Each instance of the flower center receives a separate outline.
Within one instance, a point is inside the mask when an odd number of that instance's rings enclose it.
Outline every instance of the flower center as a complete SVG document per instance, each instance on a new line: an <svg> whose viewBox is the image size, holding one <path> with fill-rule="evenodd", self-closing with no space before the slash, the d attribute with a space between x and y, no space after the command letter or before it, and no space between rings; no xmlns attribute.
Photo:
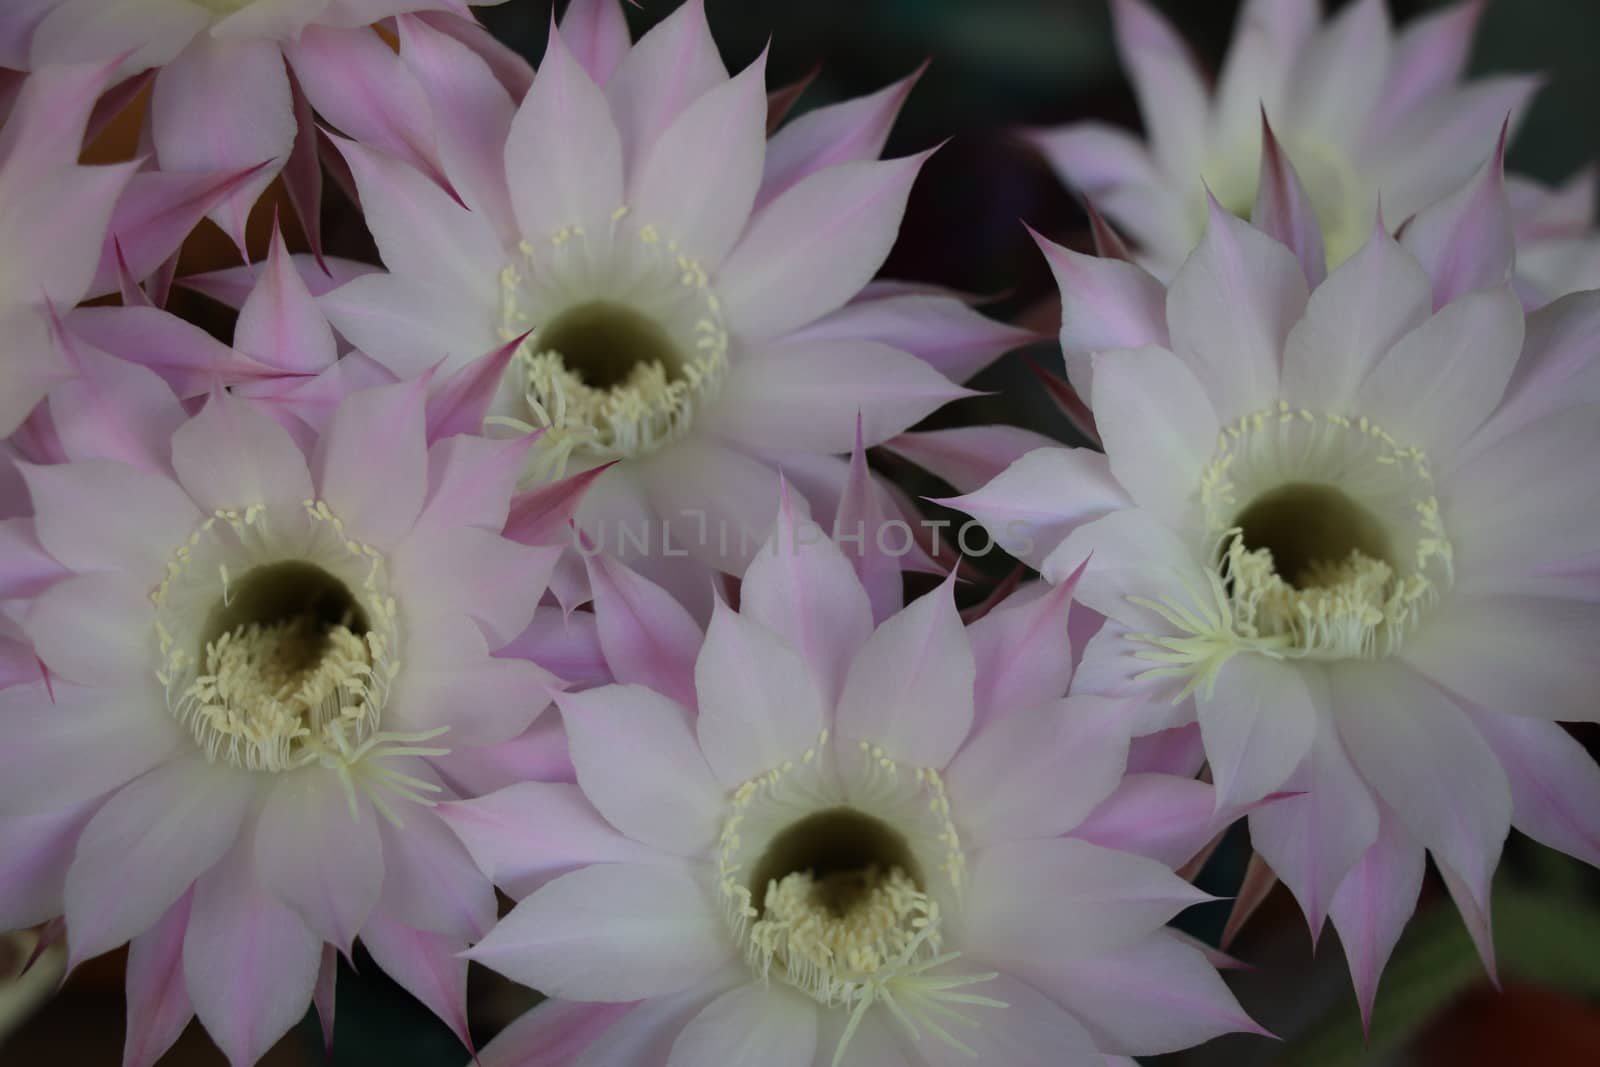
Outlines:
<svg viewBox="0 0 1600 1067"><path fill-rule="evenodd" d="M901 766L866 741L836 754L825 730L815 749L741 786L733 793L719 843L718 865L720 894L729 927L755 974L781 979L822 1003L851 1013L833 1062L837 1064L866 1011L881 1001L902 1023L914 1020L959 1049L967 1047L940 1026L963 1004L1003 1006L998 1002L958 990L990 980L994 974L949 973L960 952L945 950L947 912L960 906L966 860L939 773L932 769Z"/></svg>
<svg viewBox="0 0 1600 1067"><path fill-rule="evenodd" d="M535 478L545 481L562 475L571 460L587 465L648 454L688 432L697 410L714 396L726 371L729 343L719 303L703 269L650 226L624 226L627 210L619 208L607 233L592 236L583 227L570 227L537 244L523 243L521 261L502 270L501 335L509 341L528 332L507 373L514 410L495 419L522 430L545 429L535 456Z"/></svg>
<svg viewBox="0 0 1600 1067"><path fill-rule="evenodd" d="M1292 409L1281 403L1277 409L1254 413L1225 428L1198 490L1207 538L1216 548L1207 588L1186 590L1186 597L1160 602L1134 597L1132 602L1155 611L1179 631L1179 635L1129 635L1150 647L1138 655L1157 664L1146 676L1185 678L1179 697L1210 686L1221 666L1237 651L1257 651L1276 657L1327 660L1383 657L1394 653L1422 614L1453 581L1453 548L1440 518L1428 457L1364 418Z"/></svg>
<svg viewBox="0 0 1600 1067"><path fill-rule="evenodd" d="M378 741L381 712L397 668L396 609L382 578L382 558L375 550L349 538L324 504L307 502L305 514L274 529L262 508L220 513L207 520L175 555L154 597L160 660L157 676L167 690L169 707L210 757L248 770L284 771L324 758L356 759L366 743Z"/></svg>

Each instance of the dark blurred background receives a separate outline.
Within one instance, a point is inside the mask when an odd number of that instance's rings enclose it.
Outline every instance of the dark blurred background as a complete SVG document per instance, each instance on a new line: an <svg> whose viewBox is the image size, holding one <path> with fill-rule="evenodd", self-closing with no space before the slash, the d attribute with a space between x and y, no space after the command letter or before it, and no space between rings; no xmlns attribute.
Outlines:
<svg viewBox="0 0 1600 1067"><path fill-rule="evenodd" d="M774 88L819 71L799 105L801 110L874 90L932 60L889 144L891 156L950 141L925 167L887 273L997 297L989 310L1008 319L1047 315L1053 285L1020 220L1073 247L1088 248L1086 221L1072 197L1008 131L1093 116L1136 128L1138 115L1115 58L1105 0L706 0L712 26L730 68L741 68L771 41L770 81ZM1329 927L1313 955L1304 922L1285 890L1274 890L1231 949L1257 969L1230 978L1245 1007L1285 1041L1235 1037L1155 1062L1164 1067L1591 1067L1600 1061L1600 874L1513 834L1494 898L1502 990L1495 992L1443 890L1431 874L1421 907L1386 972L1370 1039L1364 1037L1337 937ZM1600 157L1600 3L1595 0L1490 0L1473 62L1476 71L1543 71L1550 78L1512 147L1512 170L1554 183ZM467 1058L451 1034L357 953L358 968L340 971L334 1057L325 1061L318 1022L310 1016L263 1061L270 1067L461 1067ZM120 953L83 966L50 1003L0 1046L0 1065L97 1067L120 1063L124 1013ZM938 416L938 425L1007 421L1065 439L1071 431L1025 367L1026 357L1055 366L1050 344L1007 357L972 383L992 394L959 403ZM1238 0L1156 0L1214 70L1229 40ZM496 34L531 59L543 52L550 0L511 0L479 13ZM480 1045L535 1001L533 994L474 969L471 1014ZM1200 875L1201 887L1225 897L1237 891L1249 856L1248 840L1236 829ZM194 1024L162 1064L212 1067L225 1061ZM1223 902L1190 912L1186 928L1216 943L1229 907ZM675 9L676 0L645 0L628 14L637 35ZM1390 0L1397 22L1439 5L1425 0ZM0 941L0 975L12 973L20 959Z"/></svg>

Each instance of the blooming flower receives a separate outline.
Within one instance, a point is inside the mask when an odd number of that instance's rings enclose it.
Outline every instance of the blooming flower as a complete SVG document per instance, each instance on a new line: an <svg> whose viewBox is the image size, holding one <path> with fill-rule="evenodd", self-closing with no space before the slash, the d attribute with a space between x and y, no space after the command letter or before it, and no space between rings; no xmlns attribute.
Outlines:
<svg viewBox="0 0 1600 1067"><path fill-rule="evenodd" d="M719 58L699 0L684 4L631 48L615 0L572 5L520 107L476 60L460 51L428 80L449 194L420 172L362 144L342 145L388 273L357 279L322 298L339 331L404 377L524 337L490 421L502 427L545 429L529 471L532 484L614 463L592 486L578 522L605 551L622 553L689 600L707 601L707 567L737 574L758 546L776 503L778 465L811 497L820 518L831 517L842 494L859 413L868 445L887 439L965 391L943 374L982 348L990 359L1022 332L993 326L947 297L865 290L893 243L909 191L926 155L876 160L910 82L807 115L768 139L764 57L731 79ZM664 526L701 567L622 545L619 530ZM402 19L401 48L440 48L424 28ZM951 330L930 332L915 312L929 303Z"/></svg>
<svg viewBox="0 0 1600 1067"><path fill-rule="evenodd" d="M1254 845L1296 894L1316 932L1329 913L1341 933L1364 1007L1420 888L1424 849L1431 852L1485 948L1488 887L1509 825L1592 862L1600 859L1600 771L1556 722L1595 720L1593 645L1600 634L1595 533L1600 501L1591 467L1597 429L1596 293L1571 294L1526 317L1512 289L1511 215L1497 158L1462 191L1417 215L1397 242L1379 221L1367 244L1313 289L1306 283L1316 232L1285 221L1304 217L1305 195L1287 170L1276 240L1214 204L1205 238L1167 287L1130 262L1096 259L1043 244L1062 288L1068 373L1091 406L1106 450L1035 450L986 487L956 503L998 530L1017 514L1029 517L1034 562L1057 582L1092 555L1078 597L1110 620L1086 650L1076 684L1083 690L1144 699L1140 730L1176 726L1196 714L1222 806L1281 790L1295 794L1250 814Z"/></svg>
<svg viewBox="0 0 1600 1067"><path fill-rule="evenodd" d="M1483 3L1468 0L1393 32L1384 0L1356 0L1320 26L1318 0L1252 0L1245 6L1216 86L1209 88L1181 38L1144 0L1114 0L1117 44L1139 100L1148 143L1098 122L1086 122L1036 133L1032 138L1057 172L1138 242L1144 264L1163 280L1170 278L1198 240L1208 217L1199 177L1227 210L1248 216L1260 183L1263 113L1271 121L1310 195L1310 207L1324 231L1327 263L1335 267L1364 244L1381 193L1384 215L1399 223L1456 188L1468 177L1508 113L1520 112L1538 84L1532 77L1500 76L1462 84L1460 78Z"/></svg>
<svg viewBox="0 0 1600 1067"><path fill-rule="evenodd" d="M308 164L286 175L302 215L315 218L321 187L314 151L315 134L300 90L337 126L347 119L360 123L363 112L350 108L339 80L343 72L366 68L393 69L393 57L379 37L360 28L401 13L420 12L492 56L496 48L485 34L476 37L464 3L440 0L23 0L0 19L0 58L29 70L65 63L114 62L128 76L154 70L149 130L161 169L174 172L261 168L214 209L211 216L244 248L244 220L264 189L289 161L299 139ZM417 120L405 120L406 99L394 94L374 103L391 130L409 132ZM286 58L299 81L292 85ZM426 155L429 146L415 143L415 150Z"/></svg>
<svg viewBox="0 0 1600 1067"><path fill-rule="evenodd" d="M560 698L578 784L528 783L442 810L479 862L522 901L469 956L557 998L484 1051L485 1064L515 1064L537 1051L580 1065L691 1064L1104 1064L1109 1056L1167 1052L1233 1029L1254 1029L1202 953L1162 925L1203 895L1170 872L1211 833L1211 788L1193 780L1146 774L1138 785L1186 794L1174 824L1152 824L1143 800L1121 786L1129 742L1113 701L1062 698L1072 671L1065 624L1071 584L1001 606L968 631L957 616L950 581L874 629L866 592L843 554L806 522L799 504L785 493L777 529L744 577L740 610L719 604L706 632L657 588L609 561L602 563L629 590L596 601L602 633L635 654L611 663L624 682Z"/></svg>
<svg viewBox="0 0 1600 1067"><path fill-rule="evenodd" d="M528 661L492 655L526 627L555 557L500 537L524 443L426 435L422 381L359 391L338 406L309 459L285 429L249 404L220 391L191 419L152 372L84 349L74 354L89 371L50 394L67 462L23 468L34 512L0 523L7 544L0 593L49 676L8 679L0 700L7 741L0 755L0 927L23 926L63 913L74 964L130 941L128 1064L152 1064L196 1013L236 1067L255 1062L304 1012L314 993L329 1027L334 958L359 937L381 966L465 1036L465 964L453 955L494 921L493 892L431 806L456 794L447 757L517 736L547 704L551 677Z"/></svg>

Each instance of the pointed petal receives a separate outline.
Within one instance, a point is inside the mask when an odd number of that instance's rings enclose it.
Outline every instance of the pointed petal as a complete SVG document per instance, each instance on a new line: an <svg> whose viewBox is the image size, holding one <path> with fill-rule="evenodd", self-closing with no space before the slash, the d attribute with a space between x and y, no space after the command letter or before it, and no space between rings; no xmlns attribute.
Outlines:
<svg viewBox="0 0 1600 1067"><path fill-rule="evenodd" d="M975 690L975 721L980 727L993 719L1046 705L1065 696L1071 680L1074 658L1067 624L1077 579L1071 578L1040 596L1021 603L1003 603L966 629L976 663Z"/></svg>
<svg viewBox="0 0 1600 1067"><path fill-rule="evenodd" d="M1321 681L1318 692L1317 738L1300 766L1283 784L1282 793L1297 794L1274 799L1251 812L1249 820L1252 845L1294 894L1306 916L1314 939L1320 933L1331 901L1346 876L1378 838L1379 814L1370 790L1351 763L1336 732L1327 702L1326 683Z"/></svg>
<svg viewBox="0 0 1600 1067"><path fill-rule="evenodd" d="M513 120L506 148L506 167L512 202L524 238L541 242L566 226L599 225L625 202L622 164L623 143L603 94L567 47L559 32L552 30L547 50L532 87Z"/></svg>
<svg viewBox="0 0 1600 1067"><path fill-rule="evenodd" d="M606 86L606 95L619 132L628 169L635 170L660 135L690 103L729 79L706 19L703 0L689 0L650 30L623 56Z"/></svg>
<svg viewBox="0 0 1600 1067"><path fill-rule="evenodd" d="M740 594L740 613L785 639L790 646L805 657L827 707L836 705L851 658L873 631L871 604L849 561L804 510L804 505L784 486L778 518L772 534L743 577Z"/></svg>
<svg viewBox="0 0 1600 1067"><path fill-rule="evenodd" d="M80 837L73 865L68 872L64 898L73 963L80 962L117 946L155 925L194 880L204 874L229 850L244 819L253 792L248 777L234 768L212 766L197 753L160 767L123 788L92 819Z"/></svg>
<svg viewBox="0 0 1600 1067"><path fill-rule="evenodd" d="M962 493L972 493L991 482L1027 454L1038 449L1055 446L1055 442L1043 434L1013 426L993 425L958 427L948 429L905 433L884 442L881 447L929 471Z"/></svg>
<svg viewBox="0 0 1600 1067"><path fill-rule="evenodd" d="M298 373L315 373L331 365L337 357L333 332L289 256L280 231L275 230L265 267L258 283L241 308L233 342L237 349L269 365Z"/></svg>
<svg viewBox="0 0 1600 1067"><path fill-rule="evenodd" d="M1067 358L1067 370L1074 387L1086 395L1092 387L1088 357L1099 351L1169 345L1165 286L1143 268L1129 262L1081 254L1036 236L1035 240L1049 264L1062 298L1061 346Z"/></svg>
<svg viewBox="0 0 1600 1067"><path fill-rule="evenodd" d="M313 468L321 497L355 536L381 547L393 546L410 530L421 509L426 492L428 467L424 420L424 396L418 382L403 382L359 392L340 405L321 440Z"/></svg>
<svg viewBox="0 0 1600 1067"><path fill-rule="evenodd" d="M1111 795L1071 833L1073 837L1106 848L1150 858L1174 869L1189 862L1234 819L1232 812L1218 814L1213 787L1192 778L1160 773L1129 773Z"/></svg>
<svg viewBox="0 0 1600 1067"><path fill-rule="evenodd" d="M1321 226L1311 201L1292 163L1282 148L1263 113L1263 146L1259 184L1251 221L1253 225L1289 248L1295 253L1310 286L1315 288L1326 276L1326 263Z"/></svg>
<svg viewBox="0 0 1600 1067"><path fill-rule="evenodd" d="M728 324L735 333L749 339L771 338L808 323L842 306L878 271L897 235L910 188L927 157L925 153L888 161L857 161L832 167L803 179L753 217L745 234L718 271L718 289L726 307Z"/></svg>
<svg viewBox="0 0 1600 1067"><path fill-rule="evenodd" d="M610 686L558 698L567 730L580 786L606 820L629 837L677 855L698 855L710 847L721 824L724 797L703 757L684 710L666 698L640 686Z"/></svg>
<svg viewBox="0 0 1600 1067"><path fill-rule="evenodd" d="M1338 267L1311 293L1303 317L1296 321L1285 343L1282 395L1291 406L1334 411L1349 410L1354 404L1358 387L1398 340L1427 321L1432 307L1432 283L1414 258L1379 224L1364 247Z"/></svg>
<svg viewBox="0 0 1600 1067"><path fill-rule="evenodd" d="M524 1014L499 1033L479 1054L478 1061L483 1067L569 1067L581 1053L634 1009L633 1004L612 1004L546 1000ZM600 0L612 5L616 0Z"/></svg>
<svg viewBox="0 0 1600 1067"><path fill-rule="evenodd" d="M1113 792L1124 774L1129 734L1119 703L1097 697L1083 696L1042 704L983 724L944 772L948 791L963 828L963 838L980 847L988 842L1055 837L1072 830Z"/></svg>
<svg viewBox="0 0 1600 1067"><path fill-rule="evenodd" d="M247 1067L259 1060L276 1041L304 1016L312 996L320 968L322 941L309 931L293 911L280 904L256 879L258 874L250 858L250 841L246 836L227 859L197 883L189 927L184 939L183 962L186 987L199 1019L234 1067Z"/></svg>
<svg viewBox="0 0 1600 1067"><path fill-rule="evenodd" d="M694 673L699 700L698 735L707 764L728 791L793 759L817 744L826 722L822 695L808 663L776 634L718 601Z"/></svg>
<svg viewBox="0 0 1600 1067"><path fill-rule="evenodd" d="M781 128L767 146L765 167L757 204L763 206L806 176L839 163L878 158L905 101L927 65L911 75L871 94L812 109Z"/></svg>
<svg viewBox="0 0 1600 1067"><path fill-rule="evenodd" d="M384 879L384 864L376 810L360 793L352 805L336 774L315 766L282 776L265 799L256 829L254 862L266 887L297 912L319 939L332 943L349 956L356 936L377 903Z"/></svg>
<svg viewBox="0 0 1600 1067"><path fill-rule="evenodd" d="M1357 410L1435 455L1449 455L1479 427L1502 398L1522 347L1525 326L1520 302L1507 285L1463 295L1398 342L1374 368L1357 394Z"/></svg>
<svg viewBox="0 0 1600 1067"><path fill-rule="evenodd" d="M1517 715L1502 714L1469 702L1462 702L1479 733L1494 752L1509 780L1513 802L1512 824L1536 840L1600 867L1600 767L1577 740L1560 725Z"/></svg>
<svg viewBox="0 0 1600 1067"><path fill-rule="evenodd" d="M1332 901L1329 914L1344 946L1365 1025L1369 1025L1380 976L1406 923L1414 911L1423 881L1425 862L1424 848L1409 837L1391 809L1380 801L1380 832L1377 840L1341 884Z"/></svg>
<svg viewBox="0 0 1600 1067"><path fill-rule="evenodd" d="M548 882L575 869L596 864L663 862L665 856L624 836L602 818L575 783L520 782L478 798L446 803L436 809L441 819L457 834L479 868L498 886L517 899L529 895Z"/></svg>
<svg viewBox="0 0 1600 1067"><path fill-rule="evenodd" d="M1291 83L1282 121L1287 128L1312 130L1332 144L1356 143L1379 101L1390 66L1393 37L1384 0L1358 0L1335 15L1311 38L1296 64L1296 76Z"/></svg>
<svg viewBox="0 0 1600 1067"><path fill-rule="evenodd" d="M1341 739L1360 773L1390 806L1410 834L1458 872L1483 900L1511 822L1512 800L1506 775L1463 711L1415 673L1388 660L1355 665L1337 665L1329 670L1334 708Z"/></svg>
<svg viewBox="0 0 1600 1067"><path fill-rule="evenodd" d="M1408 222L1400 241L1417 258L1434 283L1434 307L1441 308L1466 293L1506 283L1515 259L1514 226L1504 178L1505 133L1504 129L1494 155L1461 189L1435 203Z"/></svg>
<svg viewBox="0 0 1600 1067"><path fill-rule="evenodd" d="M574 55L597 85L605 85L631 47L631 39L621 4L616 0L574 0L563 13L559 29Z"/></svg>
<svg viewBox="0 0 1600 1067"><path fill-rule="evenodd" d="M714 271L738 239L747 222L760 180L765 148L766 95L764 85L766 61L765 52L739 76L709 91L689 106L664 130L630 181L628 202L641 221L658 227L709 271Z"/></svg>
<svg viewBox="0 0 1600 1067"><path fill-rule="evenodd" d="M1115 0L1112 7L1118 49L1135 91L1154 156L1169 174L1198 173L1206 124L1206 94L1201 76L1189 49L1169 23L1143 0Z"/></svg>
<svg viewBox="0 0 1600 1067"><path fill-rule="evenodd" d="M939 294L910 293L871 300L856 300L795 334L795 340L818 341L864 340L878 342L914 355L953 382L964 382L1004 353L1037 339L1033 333L984 316L956 297Z"/></svg>
<svg viewBox="0 0 1600 1067"><path fill-rule="evenodd" d="M253 204L290 155L296 135L292 96L281 50L277 42L218 40L204 34L157 74L151 105L151 120L156 151L163 170L218 171L253 167L270 161L272 165L258 172L209 214L242 250L245 246L245 221Z"/></svg>
<svg viewBox="0 0 1600 1067"><path fill-rule="evenodd" d="M182 963L182 948L191 910L192 893L185 893L150 930L133 939L129 953L126 976L127 1000L127 1022L122 1067L152 1067L178 1038L194 1014L185 985Z"/></svg>
<svg viewBox="0 0 1600 1067"><path fill-rule="evenodd" d="M78 840L84 828L101 806L104 797L95 797L58 810L26 814L8 813L0 817L0 852L7 858L0 871L0 926L14 930L35 926L61 916L65 882Z"/></svg>
<svg viewBox="0 0 1600 1067"><path fill-rule="evenodd" d="M660 996L688 989L716 972L734 956L734 945L715 906L712 888L693 877L686 868L662 865L604 864L583 868L550 883L514 908L481 943L467 953L469 958L552 996L594 1001L619 1002Z"/></svg>
<svg viewBox="0 0 1600 1067"><path fill-rule="evenodd" d="M704 640L702 630L686 610L664 590L606 554L585 557L595 602L594 612L601 646L616 681L647 686L688 708L696 707L695 664Z"/></svg>
<svg viewBox="0 0 1600 1067"><path fill-rule="evenodd" d="M1183 944L1170 932L1164 930L1112 954L1081 961L1066 961L1044 990L1082 1021L1102 1049L1143 1056L1177 1052L1229 1032L1265 1033L1252 1021L1199 949Z"/></svg>
<svg viewBox="0 0 1600 1067"><path fill-rule="evenodd" d="M377 823L382 839L384 878L381 895L375 912L416 929L442 934L465 942L481 938L493 924L496 914L493 888L462 843L441 817L441 807L430 810L415 809L405 812L403 829L383 819Z"/></svg>
<svg viewBox="0 0 1600 1067"><path fill-rule="evenodd" d="M708 427L752 448L836 454L850 449L859 415L865 441L872 445L899 434L948 402L975 394L953 383L917 357L873 341L788 342L732 366L715 404L705 412Z"/></svg>
<svg viewBox="0 0 1600 1067"><path fill-rule="evenodd" d="M1104 454L1091 450L1053 447L1029 451L985 486L966 495L942 502L967 513L979 520L1003 549L1037 568L1062 544L1073 530L1131 505L1127 492L1112 474Z"/></svg>
<svg viewBox="0 0 1600 1067"><path fill-rule="evenodd" d="M1203 472L1213 453L1221 427L1217 412L1206 400L1206 387L1185 363L1163 348L1149 347L1101 354L1094 359L1094 383L1091 401L1113 475L1139 506L1176 525L1193 509Z"/></svg>
<svg viewBox="0 0 1600 1067"><path fill-rule="evenodd" d="M411 928L380 914L375 914L365 924L361 933L362 942L382 970L438 1016L467 1047L472 1045L467 1016L467 961L458 955L465 944L456 938Z"/></svg>
<svg viewBox="0 0 1600 1067"><path fill-rule="evenodd" d="M172 480L121 463L94 459L42 467L19 464L34 506L36 531L41 544L51 555L75 571L117 570L147 580L162 573L168 558L200 523L200 513ZM116 524L83 521L93 515L116 515Z"/></svg>
<svg viewBox="0 0 1600 1067"><path fill-rule="evenodd" d="M976 669L972 650L954 603L953 580L947 579L939 588L918 599L879 626L852 662L837 709L837 728L841 736L883 748L890 758L916 767L943 768L965 740L973 724L973 692Z"/></svg>
<svg viewBox="0 0 1600 1067"><path fill-rule="evenodd" d="M1199 723L1216 786L1218 810L1238 809L1279 789L1309 751L1317 732L1317 711L1304 670L1297 666L1247 653L1232 657L1216 676L1214 690L1198 700Z"/></svg>

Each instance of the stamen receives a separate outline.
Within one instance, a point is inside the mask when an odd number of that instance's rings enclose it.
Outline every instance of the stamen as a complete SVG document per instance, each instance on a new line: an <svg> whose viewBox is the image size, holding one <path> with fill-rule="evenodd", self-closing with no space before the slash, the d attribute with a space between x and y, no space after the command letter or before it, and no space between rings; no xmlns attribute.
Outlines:
<svg viewBox="0 0 1600 1067"><path fill-rule="evenodd" d="M506 374L524 410L492 417L494 422L524 432L545 429L535 456L537 480L558 479L574 456L593 463L647 454L682 436L719 388L727 367L729 339L718 300L701 265L648 225L624 229L625 207L613 215L611 232L591 236L581 227L566 227L538 245L523 243L523 260L501 270L501 336L508 341L528 333Z"/></svg>
<svg viewBox="0 0 1600 1067"><path fill-rule="evenodd" d="M1252 413L1224 428L1198 486L1199 505L1217 543L1205 590L1184 589L1185 600L1130 597L1128 602L1158 614L1177 634L1129 634L1129 639L1146 646L1134 655L1156 664L1139 678L1184 679L1175 702L1197 691L1208 698L1221 667L1238 652L1256 652L1277 658L1330 660L1379 658L1394 654L1421 615L1453 581L1453 548L1440 518L1428 457L1365 418L1291 408L1281 401L1276 409Z"/></svg>

